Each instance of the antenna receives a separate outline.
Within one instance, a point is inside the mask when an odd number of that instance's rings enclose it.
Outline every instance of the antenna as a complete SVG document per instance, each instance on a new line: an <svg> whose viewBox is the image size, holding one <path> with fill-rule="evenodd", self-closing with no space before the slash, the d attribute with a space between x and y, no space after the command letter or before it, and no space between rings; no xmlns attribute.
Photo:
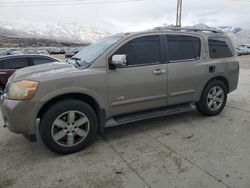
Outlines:
<svg viewBox="0 0 250 188"><path fill-rule="evenodd" d="M177 10L176 21L176 25L177 27L181 27L182 17L182 0L177 0Z"/></svg>

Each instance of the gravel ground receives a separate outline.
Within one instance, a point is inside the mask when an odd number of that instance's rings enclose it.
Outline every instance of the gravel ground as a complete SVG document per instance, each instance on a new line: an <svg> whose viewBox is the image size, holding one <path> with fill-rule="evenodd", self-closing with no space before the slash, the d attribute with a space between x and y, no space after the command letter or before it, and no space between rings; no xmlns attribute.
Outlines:
<svg viewBox="0 0 250 188"><path fill-rule="evenodd" d="M40 143L30 143L20 135L16 135L3 128L0 128L0 188L13 187L19 188L40 187L102 187L106 188L117 187L129 187L133 188L148 187L177 187L194 188L207 187L216 188L225 187L246 188L250 187L250 117L250 69L250 57L241 57L241 69L239 89L231 94L226 108L221 115L214 117L203 117L196 111L172 116L149 120L118 127L106 129L104 135L98 137L97 141L85 150L78 153L66 156L59 156L49 151Z"/></svg>

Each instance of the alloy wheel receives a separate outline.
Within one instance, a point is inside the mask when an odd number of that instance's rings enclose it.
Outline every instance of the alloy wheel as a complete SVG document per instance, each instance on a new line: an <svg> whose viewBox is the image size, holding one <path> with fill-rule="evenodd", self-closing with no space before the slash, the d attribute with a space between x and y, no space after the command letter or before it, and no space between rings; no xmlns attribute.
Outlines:
<svg viewBox="0 0 250 188"><path fill-rule="evenodd" d="M207 102L208 106L210 110L215 111L219 110L223 104L224 100L224 93L222 88L218 86L213 87L208 93L207 100Z"/></svg>
<svg viewBox="0 0 250 188"><path fill-rule="evenodd" d="M52 126L51 131L52 137L55 142L60 145L64 147L72 147L77 145L81 143L88 135L90 127L89 119L87 117L84 113L77 111L68 111L64 113L57 117Z"/></svg>

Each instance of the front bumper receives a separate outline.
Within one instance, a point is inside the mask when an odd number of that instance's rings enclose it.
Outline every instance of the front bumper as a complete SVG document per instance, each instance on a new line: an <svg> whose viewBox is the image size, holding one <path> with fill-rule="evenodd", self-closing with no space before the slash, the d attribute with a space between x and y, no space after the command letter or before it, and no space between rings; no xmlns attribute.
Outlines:
<svg viewBox="0 0 250 188"><path fill-rule="evenodd" d="M35 109L37 104L31 101L27 101L9 100L2 97L0 103L1 113L3 118L4 124L10 131L15 133L27 135L35 135L36 133L36 120L37 114Z"/></svg>

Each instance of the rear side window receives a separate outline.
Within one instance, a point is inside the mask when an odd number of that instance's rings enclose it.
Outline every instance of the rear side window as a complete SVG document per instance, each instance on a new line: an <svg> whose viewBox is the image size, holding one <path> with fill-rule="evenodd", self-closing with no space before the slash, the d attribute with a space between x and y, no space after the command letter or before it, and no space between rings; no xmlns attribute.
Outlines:
<svg viewBox="0 0 250 188"><path fill-rule="evenodd" d="M233 55L233 48L231 43L229 39L227 38L210 38L208 39L209 47L210 58L223 58L232 57Z"/></svg>
<svg viewBox="0 0 250 188"><path fill-rule="evenodd" d="M29 66L28 58L12 58L14 59L10 59L4 60L2 61L3 65L4 68L7 69L16 69L23 68Z"/></svg>
<svg viewBox="0 0 250 188"><path fill-rule="evenodd" d="M54 62L53 60L44 58L40 58L36 57L38 58L32 58L33 65L37 65L49 63Z"/></svg>
<svg viewBox="0 0 250 188"><path fill-rule="evenodd" d="M132 40L120 48L115 54L123 54L127 55L128 65L139 65L159 63L160 61L160 38L157 34L157 36L150 36L140 37L133 40Z"/></svg>
<svg viewBox="0 0 250 188"><path fill-rule="evenodd" d="M168 53L169 61L172 62L190 60L198 60L200 57L201 47L201 43L200 38L191 36L177 35L168 35L167 37L168 49Z"/></svg>

